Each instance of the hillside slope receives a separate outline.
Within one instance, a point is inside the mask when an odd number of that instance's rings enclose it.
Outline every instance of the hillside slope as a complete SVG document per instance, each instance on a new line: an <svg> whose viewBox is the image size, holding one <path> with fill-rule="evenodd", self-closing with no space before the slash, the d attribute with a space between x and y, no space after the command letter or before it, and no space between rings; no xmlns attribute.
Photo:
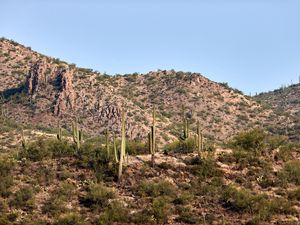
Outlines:
<svg viewBox="0 0 300 225"><path fill-rule="evenodd" d="M271 127L277 131L291 127L293 122L288 117L276 115L271 109L265 109L255 101L230 88L226 85L211 81L200 74L171 71L157 71L144 74L137 74L109 76L89 69L79 68L72 64L68 64L58 59L51 58L43 55L12 41L2 38L0 42L1 53L0 58L1 65L0 70L0 90L2 95L3 113L19 122L30 124L41 127L56 127L59 120L63 127L69 130L71 121L78 117L80 125L86 133L95 135L100 134L107 129L117 133L120 129L120 115L122 110L127 111L127 135L133 139L141 139L146 137L151 121L151 111L153 106L157 108L158 114L158 136L161 143L165 143L170 139L174 139L182 130L182 108L185 107L185 113L190 119L191 129L195 131L196 121L199 120L205 136L209 138L223 140L235 133L256 126Z"/></svg>
<svg viewBox="0 0 300 225"><path fill-rule="evenodd" d="M291 130L290 128L289 135L290 137L296 139L300 132L300 84L296 84L286 87L282 88L272 91L264 93L254 96L254 99L270 108L275 112L279 114L284 114L288 116L293 120L294 125Z"/></svg>

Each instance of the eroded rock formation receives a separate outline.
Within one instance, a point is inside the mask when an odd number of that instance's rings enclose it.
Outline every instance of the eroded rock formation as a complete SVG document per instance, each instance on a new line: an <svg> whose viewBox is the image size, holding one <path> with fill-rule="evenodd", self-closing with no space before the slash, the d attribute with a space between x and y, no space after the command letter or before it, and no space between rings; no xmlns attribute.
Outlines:
<svg viewBox="0 0 300 225"><path fill-rule="evenodd" d="M67 67L61 68L57 68L57 66L49 64L45 61L41 60L32 65L27 76L25 84L25 90L32 100L35 100L37 96L47 96L49 99L49 101L52 106L48 106L53 109L53 113L56 115L60 115L68 110L73 110L75 103L76 94L74 90L72 81L73 79L73 71Z"/></svg>
<svg viewBox="0 0 300 225"><path fill-rule="evenodd" d="M59 115L63 113L65 111L70 109L74 109L76 94L73 88L72 80L73 78L73 71L66 69L61 69L57 74L56 78L58 82L58 93L55 100L54 107L54 113L55 115Z"/></svg>

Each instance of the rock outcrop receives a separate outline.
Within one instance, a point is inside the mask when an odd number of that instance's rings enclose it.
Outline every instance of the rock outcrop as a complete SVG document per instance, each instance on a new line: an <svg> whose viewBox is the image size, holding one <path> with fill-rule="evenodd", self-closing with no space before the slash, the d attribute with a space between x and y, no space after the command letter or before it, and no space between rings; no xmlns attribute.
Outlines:
<svg viewBox="0 0 300 225"><path fill-rule="evenodd" d="M73 71L67 67L61 68L57 68L57 66L49 64L44 60L40 60L31 66L28 74L26 78L25 87L26 93L30 95L31 100L35 100L37 96L47 96L53 105L48 108L53 108L53 112L56 116L60 115L64 113L68 110L72 110L74 109L76 94L74 90L72 81L73 79ZM52 95L54 99L50 99Z"/></svg>
<svg viewBox="0 0 300 225"><path fill-rule="evenodd" d="M39 90L41 83L45 83L46 81L46 75L45 70L46 72L46 66L44 62L43 61L39 61L34 64L31 67L27 77L25 85L26 91L31 97L33 99L35 98Z"/></svg>
<svg viewBox="0 0 300 225"><path fill-rule="evenodd" d="M72 71L68 69L61 69L57 74L56 78L58 82L58 93L55 100L54 110L54 114L56 115L60 115L66 111L67 110L72 110L74 109L75 101L76 94L73 88L72 80L73 78L73 71Z"/></svg>

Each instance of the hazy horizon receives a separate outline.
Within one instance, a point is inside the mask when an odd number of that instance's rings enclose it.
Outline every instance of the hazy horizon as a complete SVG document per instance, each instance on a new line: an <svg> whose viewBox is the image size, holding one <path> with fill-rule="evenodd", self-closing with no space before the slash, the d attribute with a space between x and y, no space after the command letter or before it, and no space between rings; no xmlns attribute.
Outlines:
<svg viewBox="0 0 300 225"><path fill-rule="evenodd" d="M296 21L300 21L300 16L297 11L300 3L293 1L244 1L230 0L225 3L220 0L206 1L169 1L143 1L129 0L125 2L120 0L106 1L57 1L59 0L41 2L36 0L22 1L10 1L2 0L0 4L2 10L0 26L0 36L13 40L43 54L63 60L69 63L74 63L80 67L90 68L107 74L145 73L159 69L171 69L201 73L209 79L219 82L227 82L230 86L242 90L245 94L268 91L279 88L284 84L298 83L300 72L300 48L298 41L300 30Z"/></svg>

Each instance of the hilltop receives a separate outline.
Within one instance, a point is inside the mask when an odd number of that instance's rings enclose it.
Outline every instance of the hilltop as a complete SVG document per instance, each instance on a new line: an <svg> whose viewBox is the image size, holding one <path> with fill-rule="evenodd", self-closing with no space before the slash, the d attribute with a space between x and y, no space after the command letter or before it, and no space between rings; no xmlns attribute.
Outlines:
<svg viewBox="0 0 300 225"><path fill-rule="evenodd" d="M294 84L289 86L280 88L273 91L262 93L258 95L254 96L254 99L271 109L276 113L281 115L284 114L288 116L293 120L295 125L294 125L292 130L290 130L290 132L289 136L293 139L297 139L299 134L300 122L299 115L300 117L300 84Z"/></svg>

